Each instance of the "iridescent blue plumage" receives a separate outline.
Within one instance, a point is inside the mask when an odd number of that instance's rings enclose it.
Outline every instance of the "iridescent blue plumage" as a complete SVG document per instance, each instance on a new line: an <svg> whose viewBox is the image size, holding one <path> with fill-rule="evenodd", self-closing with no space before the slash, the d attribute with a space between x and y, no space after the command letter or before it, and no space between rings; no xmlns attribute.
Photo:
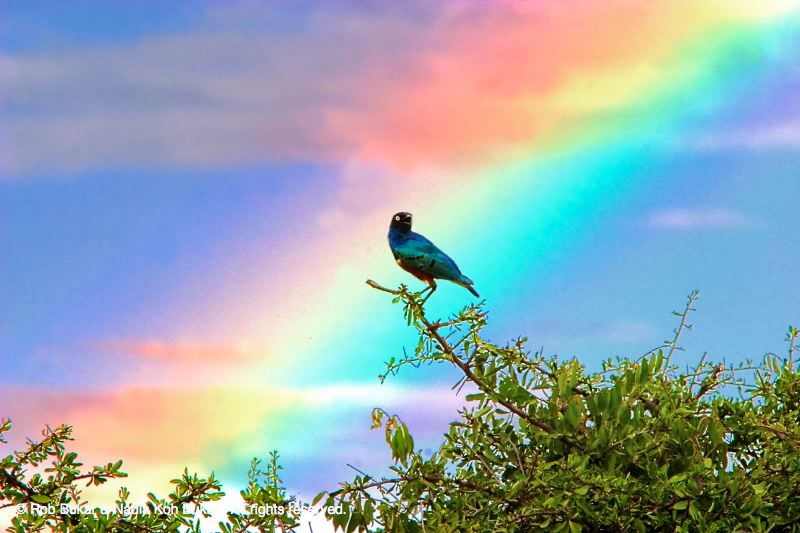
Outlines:
<svg viewBox="0 0 800 533"><path fill-rule="evenodd" d="M401 212L393 216L388 235L389 244L393 254L399 266L419 279L428 283L431 294L437 289L435 279L442 279L450 281L464 287L477 297L480 295L472 288L473 282L462 273L454 261L425 237L411 230L412 214Z"/></svg>

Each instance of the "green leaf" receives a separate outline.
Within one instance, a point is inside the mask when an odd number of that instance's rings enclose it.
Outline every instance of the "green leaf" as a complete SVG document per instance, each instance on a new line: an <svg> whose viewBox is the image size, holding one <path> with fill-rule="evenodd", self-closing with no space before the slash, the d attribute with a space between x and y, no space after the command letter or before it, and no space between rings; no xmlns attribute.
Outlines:
<svg viewBox="0 0 800 533"><path fill-rule="evenodd" d="M648 359L643 359L640 364L641 365L639 377L639 384L644 384L648 382L650 377L650 372L648 363Z"/></svg>
<svg viewBox="0 0 800 533"><path fill-rule="evenodd" d="M699 518L699 512L696 506L694 501L693 501L689 503L689 505L688 510L689 514L693 520L697 521Z"/></svg>

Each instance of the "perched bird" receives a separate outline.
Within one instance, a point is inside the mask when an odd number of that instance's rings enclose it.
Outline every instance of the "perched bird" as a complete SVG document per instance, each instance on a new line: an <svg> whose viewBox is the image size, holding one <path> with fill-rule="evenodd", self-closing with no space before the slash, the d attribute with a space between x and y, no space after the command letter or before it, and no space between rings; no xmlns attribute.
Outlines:
<svg viewBox="0 0 800 533"><path fill-rule="evenodd" d="M424 301L431 296L437 287L435 279L448 280L469 290L474 296L479 297L473 286L473 281L463 275L454 261L424 236L411 231L412 223L412 214L405 212L400 212L393 216L388 234L388 241L396 262L399 266L419 279L427 283L429 292Z"/></svg>

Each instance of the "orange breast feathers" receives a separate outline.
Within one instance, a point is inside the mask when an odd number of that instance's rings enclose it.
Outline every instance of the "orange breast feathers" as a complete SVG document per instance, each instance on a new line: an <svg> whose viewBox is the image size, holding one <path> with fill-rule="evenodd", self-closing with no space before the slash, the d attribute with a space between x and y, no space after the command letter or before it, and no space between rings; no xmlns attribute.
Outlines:
<svg viewBox="0 0 800 533"><path fill-rule="evenodd" d="M435 285L434 279L431 275L421 271L418 269L408 266L403 263L402 259L397 259L396 261L399 266L417 278L426 283L430 285Z"/></svg>

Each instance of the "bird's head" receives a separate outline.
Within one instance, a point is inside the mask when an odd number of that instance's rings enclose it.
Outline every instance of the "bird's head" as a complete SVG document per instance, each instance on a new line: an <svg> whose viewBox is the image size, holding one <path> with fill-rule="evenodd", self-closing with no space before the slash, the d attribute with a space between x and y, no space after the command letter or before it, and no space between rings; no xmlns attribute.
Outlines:
<svg viewBox="0 0 800 533"><path fill-rule="evenodd" d="M399 231L402 233L407 233L411 231L412 223L412 214L405 212L399 212L394 215L390 224L390 227Z"/></svg>

